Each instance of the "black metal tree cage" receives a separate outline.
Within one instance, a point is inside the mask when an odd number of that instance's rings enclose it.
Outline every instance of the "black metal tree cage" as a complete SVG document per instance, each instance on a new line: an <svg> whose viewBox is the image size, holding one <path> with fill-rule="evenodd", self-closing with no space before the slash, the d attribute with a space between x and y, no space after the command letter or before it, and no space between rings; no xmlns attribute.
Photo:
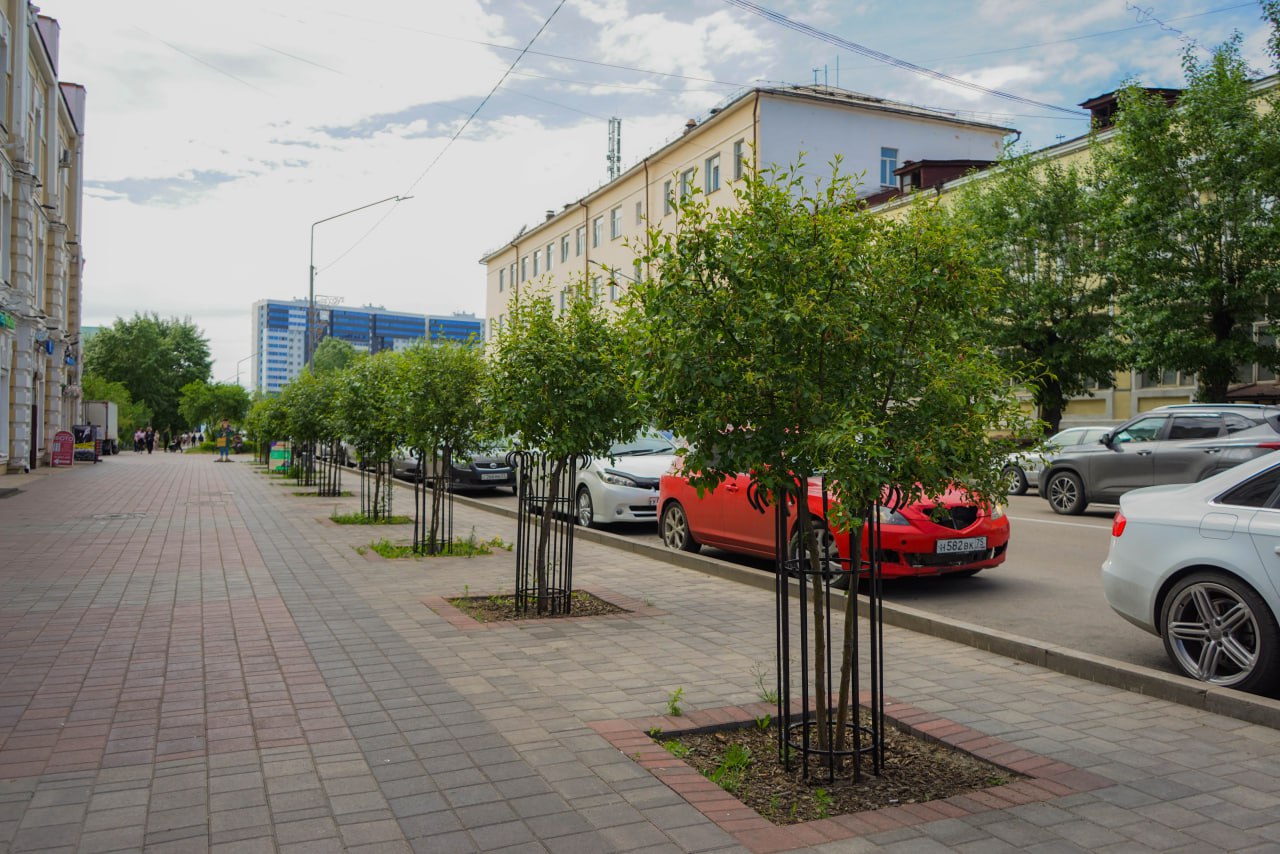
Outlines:
<svg viewBox="0 0 1280 854"><path fill-rule="evenodd" d="M384 459L378 457L361 471L360 484L360 513L370 520L378 520L389 517L392 511L393 463L389 457ZM362 455L362 459L368 459L368 455Z"/></svg>
<svg viewBox="0 0 1280 854"><path fill-rule="evenodd" d="M301 486L313 486L315 481L315 442L308 440L293 442L292 469L296 485Z"/></svg>
<svg viewBox="0 0 1280 854"><path fill-rule="evenodd" d="M340 460L341 448L340 440L333 437L321 440L321 444L324 448L323 460L316 475L317 495L328 497L342 496L341 472L343 467Z"/></svg>
<svg viewBox="0 0 1280 854"><path fill-rule="evenodd" d="M518 482L518 508L516 552L517 573L515 598L518 609L527 614L531 609L540 616L561 616L571 614L573 541L576 522L574 508L576 472L590 461L583 455L551 458L536 452L512 452L506 456L507 464L516 470Z"/></svg>
<svg viewBox="0 0 1280 854"><path fill-rule="evenodd" d="M860 782L868 764L876 776L883 771L885 726L884 705L883 609L881 588L879 503L867 509L861 529L850 533L849 557L841 557L825 520L830 519L826 483L822 478L821 518L808 511L808 485L798 482L775 514L778 731L779 758L788 771L797 760L805 781L820 775L830 784L841 778ZM833 601L845 615L834 644ZM867 614L860 616L857 599L860 583L867 596ZM748 499L762 511L767 499L753 490ZM838 588L848 583L847 599L839 595ZM816 544L816 559L803 544ZM860 705L865 685L868 696L867 706ZM798 668L792 668L792 655L798 655ZM812 537L803 529L806 524L814 528ZM864 537L868 547L862 559Z"/></svg>
<svg viewBox="0 0 1280 854"><path fill-rule="evenodd" d="M453 516L454 512L454 494L449 487L452 468L452 450L447 446L433 448L429 450L419 449L414 450L417 468L414 480L414 520L413 551L417 554L435 555L452 553L454 538Z"/></svg>

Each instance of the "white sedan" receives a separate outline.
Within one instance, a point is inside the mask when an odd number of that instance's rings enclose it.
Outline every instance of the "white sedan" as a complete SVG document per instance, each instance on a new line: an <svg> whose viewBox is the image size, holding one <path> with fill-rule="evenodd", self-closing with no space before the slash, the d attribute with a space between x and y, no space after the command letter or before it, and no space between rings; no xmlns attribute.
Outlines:
<svg viewBox="0 0 1280 854"><path fill-rule="evenodd" d="M605 456L595 458L577 474L575 498L576 523L583 526L616 522L654 522L657 518L658 489L660 477L668 471L676 457L677 444L658 433L647 432L639 435L631 441L614 445Z"/></svg>
<svg viewBox="0 0 1280 854"><path fill-rule="evenodd" d="M1143 488L1124 494L1114 520L1109 554L1101 570L1105 598L1118 614L1143 629L1161 636L1170 659L1183 674L1215 685L1272 695L1280 690L1280 452L1272 452L1197 483Z"/></svg>

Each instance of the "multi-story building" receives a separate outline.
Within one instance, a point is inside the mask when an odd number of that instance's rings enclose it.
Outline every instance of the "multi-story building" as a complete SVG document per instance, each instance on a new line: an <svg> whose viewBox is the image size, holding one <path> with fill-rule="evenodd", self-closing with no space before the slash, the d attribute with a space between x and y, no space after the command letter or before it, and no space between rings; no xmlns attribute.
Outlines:
<svg viewBox="0 0 1280 854"><path fill-rule="evenodd" d="M736 204L732 186L748 172L772 165L790 166L804 159L802 173L814 179L829 176L831 161L840 156L842 174L863 174L862 194L868 196L899 183L895 172L904 161L930 159L983 164L995 160L1010 129L962 119L953 114L818 85L751 89L712 109L701 121L691 118L681 134L605 185L557 210L548 210L545 219L486 255L486 313L491 336L504 322L509 301L522 289L536 290L564 303L570 285L586 282L600 302L611 306L637 275L636 248L648 227L675 229L677 199L697 188L712 206Z"/></svg>
<svg viewBox="0 0 1280 854"><path fill-rule="evenodd" d="M54 435L79 421L80 393L82 274L81 230L85 101L84 87L59 81L59 25L25 0L0 0L0 333L0 471L24 471L48 461Z"/></svg>
<svg viewBox="0 0 1280 854"><path fill-rule="evenodd" d="M330 336L345 341L359 351L372 353L384 350L403 350L424 339L465 341L483 336L483 322L473 315L461 314L434 316L386 310L383 306L347 307L329 304L317 304L313 334L317 343ZM253 347L252 366L253 388L268 393L275 393L299 374L306 362L307 299L261 300L253 304Z"/></svg>

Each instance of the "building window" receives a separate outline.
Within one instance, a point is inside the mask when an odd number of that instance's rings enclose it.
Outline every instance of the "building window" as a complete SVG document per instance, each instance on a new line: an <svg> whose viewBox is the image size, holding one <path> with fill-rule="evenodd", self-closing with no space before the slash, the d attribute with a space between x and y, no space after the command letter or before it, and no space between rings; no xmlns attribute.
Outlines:
<svg viewBox="0 0 1280 854"><path fill-rule="evenodd" d="M609 301L616 303L618 295L618 283L615 276L610 278L609 285Z"/></svg>
<svg viewBox="0 0 1280 854"><path fill-rule="evenodd" d="M718 153L706 159L705 164L705 192L708 194L714 192L720 188L720 157Z"/></svg>
<svg viewBox="0 0 1280 854"><path fill-rule="evenodd" d="M545 268L548 273L553 269L554 249L554 244L547 244L545 251Z"/></svg>
<svg viewBox="0 0 1280 854"><path fill-rule="evenodd" d="M499 268L499 277L498 281L500 293L504 291L505 285L505 268Z"/></svg>
<svg viewBox="0 0 1280 854"><path fill-rule="evenodd" d="M635 224L638 226L643 224L643 202L638 200L635 204Z"/></svg>
<svg viewBox="0 0 1280 854"><path fill-rule="evenodd" d="M516 282L516 263L514 260L510 265L508 273L508 280L514 288Z"/></svg>
<svg viewBox="0 0 1280 854"><path fill-rule="evenodd" d="M580 226L576 229L575 236L576 249L574 254L577 256L581 256L584 250L586 238L586 226Z"/></svg>
<svg viewBox="0 0 1280 854"><path fill-rule="evenodd" d="M592 223L592 248L597 248L601 245L603 232L603 216L599 216L594 219Z"/></svg>
<svg viewBox="0 0 1280 854"><path fill-rule="evenodd" d="M611 210L610 219L610 231L611 239L617 239L622 236L622 219L623 221L622 207L619 206Z"/></svg>
<svg viewBox="0 0 1280 854"><path fill-rule="evenodd" d="M691 168L681 173L680 178L680 198L684 199L693 191L693 183L696 170Z"/></svg>
<svg viewBox="0 0 1280 854"><path fill-rule="evenodd" d="M567 290L566 288L562 288L559 293L559 308L561 312L565 311L566 307L566 296Z"/></svg>
<svg viewBox="0 0 1280 854"><path fill-rule="evenodd" d="M561 255L560 260L562 264L568 262L570 255L570 237L567 235L561 237Z"/></svg>
<svg viewBox="0 0 1280 854"><path fill-rule="evenodd" d="M734 161L733 174L733 178L735 181L743 179L745 165L745 139L739 139L733 143L733 157Z"/></svg>
<svg viewBox="0 0 1280 854"><path fill-rule="evenodd" d="M521 271L521 275L520 277L521 281L527 281L529 277L528 272L528 263L529 259L527 255L520 259Z"/></svg>
<svg viewBox="0 0 1280 854"><path fill-rule="evenodd" d="M632 281L636 283L643 281L644 277L644 262L638 258L633 261L633 272Z"/></svg>
<svg viewBox="0 0 1280 854"><path fill-rule="evenodd" d="M896 186L896 179L893 173L898 167L898 149L894 148L882 147L880 150L880 185L883 187L891 187Z"/></svg>
<svg viewBox="0 0 1280 854"><path fill-rule="evenodd" d="M532 254L532 274L535 278L539 275L540 269L540 252L536 251Z"/></svg>
<svg viewBox="0 0 1280 854"><path fill-rule="evenodd" d="M667 179L663 186L663 208L664 216L673 213L675 209L672 181Z"/></svg>
<svg viewBox="0 0 1280 854"><path fill-rule="evenodd" d="M590 292L593 303L599 303L601 291L600 284L600 275L593 275L590 282L591 290Z"/></svg>

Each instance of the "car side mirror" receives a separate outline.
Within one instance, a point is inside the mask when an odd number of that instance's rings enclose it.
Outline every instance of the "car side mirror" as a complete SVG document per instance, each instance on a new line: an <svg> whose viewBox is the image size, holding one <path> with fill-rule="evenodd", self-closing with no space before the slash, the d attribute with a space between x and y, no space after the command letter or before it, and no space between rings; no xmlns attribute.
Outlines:
<svg viewBox="0 0 1280 854"><path fill-rule="evenodd" d="M1108 447L1112 447L1114 440L1114 435L1111 433L1105 433L1099 440L1100 443Z"/></svg>

